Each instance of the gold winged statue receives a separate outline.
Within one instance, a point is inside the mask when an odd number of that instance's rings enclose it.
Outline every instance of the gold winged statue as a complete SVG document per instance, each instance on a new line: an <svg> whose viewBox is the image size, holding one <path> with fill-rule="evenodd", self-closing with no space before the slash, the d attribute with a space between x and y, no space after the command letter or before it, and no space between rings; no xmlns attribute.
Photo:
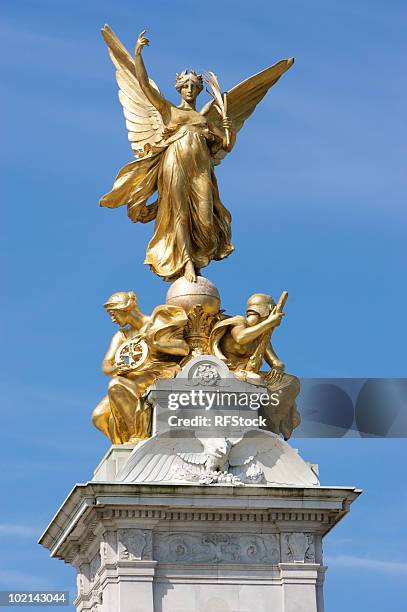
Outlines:
<svg viewBox="0 0 407 612"><path fill-rule="evenodd" d="M107 24L101 31L116 69L116 77L131 145L137 159L124 166L117 176L111 191L100 199L100 205L111 208L127 205L128 215L132 221L145 223L155 219L154 234L148 246L145 261L157 275L171 281L183 275L189 282L194 282L201 268L206 267L211 261L225 258L234 250L231 241L231 215L221 202L214 168L234 146L237 133L267 92L292 65L293 59L283 60L238 84L222 96L215 75L211 74L205 79L212 89L213 99L200 110L196 111L196 100L203 87L203 77L194 71L185 70L176 76L175 87L182 97L178 107L164 98L155 84L148 76L142 57L142 50L149 42L143 31L138 37L134 59ZM152 204L146 203L158 191L158 199Z"/></svg>

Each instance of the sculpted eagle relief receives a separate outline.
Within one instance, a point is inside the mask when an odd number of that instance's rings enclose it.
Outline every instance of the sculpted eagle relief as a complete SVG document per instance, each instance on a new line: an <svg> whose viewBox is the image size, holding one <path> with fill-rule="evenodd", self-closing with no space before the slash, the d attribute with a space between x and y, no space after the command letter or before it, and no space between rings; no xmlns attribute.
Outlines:
<svg viewBox="0 0 407 612"><path fill-rule="evenodd" d="M110 56L116 68L116 77L130 142L137 159L124 166L117 176L111 191L100 199L100 205L112 209L126 204L131 221L144 223L155 220L154 234L148 245L145 261L154 273L168 281L183 277L194 283L201 270L212 261L226 258L233 250L231 239L231 215L221 201L214 168L234 147L237 133L267 92L292 65L294 59L285 59L238 84L222 96L216 76L212 73L203 76L186 69L176 76L175 86L182 99L178 106L164 98L156 85L149 77L142 58L143 48L150 43L143 32L138 37L134 58L130 54L107 24L101 31L108 46ZM197 98L204 86L204 80L208 85L213 99L198 111L196 107ZM158 196L154 203L146 203L156 192Z"/></svg>

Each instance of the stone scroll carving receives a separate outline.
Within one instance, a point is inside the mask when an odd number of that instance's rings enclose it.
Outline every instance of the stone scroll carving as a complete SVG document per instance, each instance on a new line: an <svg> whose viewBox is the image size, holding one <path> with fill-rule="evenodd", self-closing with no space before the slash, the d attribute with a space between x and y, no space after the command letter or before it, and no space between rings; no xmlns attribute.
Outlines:
<svg viewBox="0 0 407 612"><path fill-rule="evenodd" d="M254 535L236 534L207 534L197 533L191 534L180 533L176 534L156 534L154 548L154 558L163 563L226 563L277 564L280 560L280 550L278 538L275 534Z"/></svg>
<svg viewBox="0 0 407 612"><path fill-rule="evenodd" d="M151 531L139 529L127 528L129 529L118 529L118 554L119 560L133 560L152 559L152 538Z"/></svg>
<svg viewBox="0 0 407 612"><path fill-rule="evenodd" d="M282 557L283 561L301 563L315 563L315 547L313 535L305 533L292 533L288 534L286 533L281 535L281 541Z"/></svg>

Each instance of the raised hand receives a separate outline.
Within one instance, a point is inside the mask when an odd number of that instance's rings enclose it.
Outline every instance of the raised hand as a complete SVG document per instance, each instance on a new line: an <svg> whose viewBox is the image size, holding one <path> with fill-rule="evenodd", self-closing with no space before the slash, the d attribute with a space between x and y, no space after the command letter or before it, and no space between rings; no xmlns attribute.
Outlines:
<svg viewBox="0 0 407 612"><path fill-rule="evenodd" d="M117 362L114 374L117 376L122 376L127 374L132 370L126 362Z"/></svg>
<svg viewBox="0 0 407 612"><path fill-rule="evenodd" d="M150 41L147 37L145 37L146 30L143 30L139 35L137 41L135 51L136 55L140 55L144 46L148 46Z"/></svg>
<svg viewBox="0 0 407 612"><path fill-rule="evenodd" d="M225 130L231 130L232 128L232 124L230 120L227 116L226 116L222 118L222 125Z"/></svg>
<svg viewBox="0 0 407 612"><path fill-rule="evenodd" d="M279 325L280 325L282 319L285 315L285 313L281 312L276 312L276 311L275 307L268 317L267 321L272 326L270 327L275 327Z"/></svg>

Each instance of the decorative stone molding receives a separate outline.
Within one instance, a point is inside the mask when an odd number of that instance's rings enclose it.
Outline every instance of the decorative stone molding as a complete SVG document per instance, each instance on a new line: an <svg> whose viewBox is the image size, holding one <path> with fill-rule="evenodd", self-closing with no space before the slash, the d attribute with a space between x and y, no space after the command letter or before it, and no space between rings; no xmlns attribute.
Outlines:
<svg viewBox="0 0 407 612"><path fill-rule="evenodd" d="M86 592L85 581L85 566L80 566L82 567L78 570L76 584L77 582L77 589L78 597L82 595Z"/></svg>
<svg viewBox="0 0 407 612"><path fill-rule="evenodd" d="M74 602L77 612L153 612L155 604L163 612L172 612L181 608L193 612L212 610L215 599L218 608L254 612L261 609L277 612L291 612L300 608L307 612L322 612L323 566L321 539L344 515L344 499L354 500L359 493L353 489L320 487L278 487L250 485L248 489L218 485L205 488L193 485L145 485L93 482L75 488L41 539L41 543L49 548L52 555L74 565L78 572L78 596Z"/></svg>
<svg viewBox="0 0 407 612"><path fill-rule="evenodd" d="M107 509L98 511L100 520L144 519L163 520L172 521L176 520L187 521L221 521L262 522L268 523L278 521L323 523L328 525L337 522L337 516L329 512L287 511L272 511L268 512L260 511L222 511L164 510L152 508L146 509L132 509Z"/></svg>
<svg viewBox="0 0 407 612"><path fill-rule="evenodd" d="M203 363L196 368L193 375L193 380L200 384L204 386L214 386L217 382L220 377L217 368L213 364L207 363Z"/></svg>
<svg viewBox="0 0 407 612"><path fill-rule="evenodd" d="M280 560L280 550L278 536L274 534L254 535L236 534L178 533L176 534L156 534L154 541L154 556L160 563L224 563L277 564Z"/></svg>
<svg viewBox="0 0 407 612"><path fill-rule="evenodd" d="M117 531L107 530L103 534L101 543L100 547L101 559L102 565L109 563L115 563L117 556Z"/></svg>
<svg viewBox="0 0 407 612"><path fill-rule="evenodd" d="M103 596L102 591L98 590L100 589L95 589L93 593L90 601L91 607L91 612L101 612L101 606L103 602Z"/></svg>
<svg viewBox="0 0 407 612"><path fill-rule="evenodd" d="M89 578L90 582L94 581L97 573L100 568L101 564L101 557L100 552L97 552L95 556L92 559L89 566Z"/></svg>
<svg viewBox="0 0 407 612"><path fill-rule="evenodd" d="M305 563L315 563L315 552L314 535L307 533L293 532L295 533L286 533L282 534L281 538L282 560L286 562Z"/></svg>
<svg viewBox="0 0 407 612"><path fill-rule="evenodd" d="M118 556L119 560L152 560L152 536L151 531L139 529L127 528L127 529L118 529Z"/></svg>

